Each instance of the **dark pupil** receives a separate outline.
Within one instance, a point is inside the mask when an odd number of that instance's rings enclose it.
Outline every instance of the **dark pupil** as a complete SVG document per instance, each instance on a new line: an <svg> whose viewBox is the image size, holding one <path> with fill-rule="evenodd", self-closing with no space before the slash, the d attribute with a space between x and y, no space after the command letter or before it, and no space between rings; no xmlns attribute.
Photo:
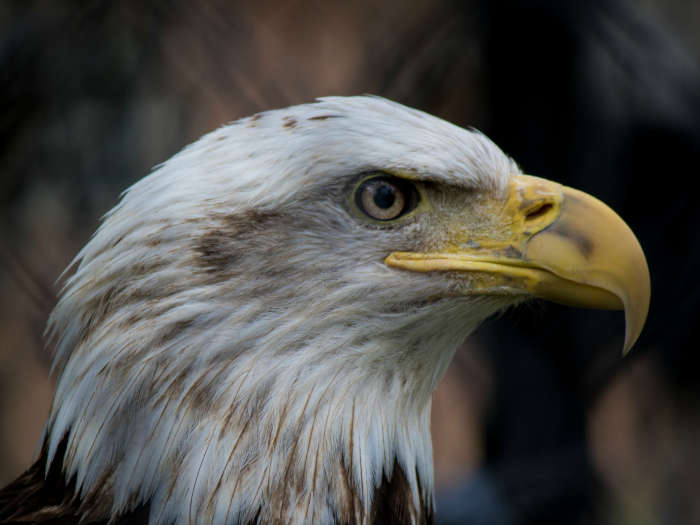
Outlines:
<svg viewBox="0 0 700 525"><path fill-rule="evenodd" d="M395 200L395 194L394 190L391 186L385 185L381 185L375 190L374 197L374 202L379 208L384 209L388 209L394 204Z"/></svg>

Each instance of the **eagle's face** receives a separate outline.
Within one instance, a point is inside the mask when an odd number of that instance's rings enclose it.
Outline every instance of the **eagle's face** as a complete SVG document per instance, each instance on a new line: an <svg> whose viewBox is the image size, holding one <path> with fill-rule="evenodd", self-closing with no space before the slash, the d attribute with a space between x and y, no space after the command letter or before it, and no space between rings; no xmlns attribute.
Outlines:
<svg viewBox="0 0 700 525"><path fill-rule="evenodd" d="M129 189L76 260L77 266L50 321L61 375L47 430L51 457L65 444L65 468L87 495L99 494L105 503L93 516L122 511L149 500L153 519L242 523L252 520L367 521L377 514L376 490L401 478L407 514L419 520L432 512L432 466L429 430L430 397L458 345L487 315L532 296L589 306L627 309L629 347L641 329L648 304L648 275L641 250L624 223L597 200L568 188L521 174L515 164L484 136L376 97L331 98L243 119L201 138Z"/></svg>

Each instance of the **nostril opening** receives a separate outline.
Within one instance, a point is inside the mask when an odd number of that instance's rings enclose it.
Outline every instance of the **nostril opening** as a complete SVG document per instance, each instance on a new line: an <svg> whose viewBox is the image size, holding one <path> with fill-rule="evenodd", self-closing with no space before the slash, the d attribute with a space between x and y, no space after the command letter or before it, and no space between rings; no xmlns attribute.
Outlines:
<svg viewBox="0 0 700 525"><path fill-rule="evenodd" d="M553 205L550 203L542 203L541 205L535 208L528 213L525 218L527 220L531 220L536 219L544 215L552 209Z"/></svg>

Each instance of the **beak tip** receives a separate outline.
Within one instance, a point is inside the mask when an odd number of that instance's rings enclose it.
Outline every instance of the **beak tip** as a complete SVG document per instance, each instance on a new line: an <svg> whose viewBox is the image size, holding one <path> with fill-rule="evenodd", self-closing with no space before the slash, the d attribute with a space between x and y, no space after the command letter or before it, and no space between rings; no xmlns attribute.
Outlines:
<svg viewBox="0 0 700 525"><path fill-rule="evenodd" d="M624 345L623 344L622 356L625 357L628 355L636 340L630 340L626 334Z"/></svg>
<svg viewBox="0 0 700 525"><path fill-rule="evenodd" d="M647 285L644 289L645 292L638 298L637 302L626 302L625 307L625 322L626 326L625 333L625 340L622 353L623 357L629 353L638 340L640 336L647 319L648 311L650 303L650 290L649 281L647 277Z"/></svg>

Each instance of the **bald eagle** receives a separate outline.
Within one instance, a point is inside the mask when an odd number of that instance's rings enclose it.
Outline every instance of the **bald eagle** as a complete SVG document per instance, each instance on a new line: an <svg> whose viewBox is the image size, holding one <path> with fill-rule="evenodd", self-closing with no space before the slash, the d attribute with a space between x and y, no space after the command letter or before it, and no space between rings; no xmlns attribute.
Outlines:
<svg viewBox="0 0 700 525"><path fill-rule="evenodd" d="M521 173L516 164L485 136L378 97L324 98L310 104L256 114L224 126L193 143L128 189L78 256L49 322L59 379L37 462L0 493L0 521L67 523L239 524L258 523L431 523L434 515L432 449L429 428L431 396L459 345L489 315L534 296L577 306L626 310L626 351L642 330L649 303L649 276L642 249L625 223L603 203L577 190Z"/></svg>

